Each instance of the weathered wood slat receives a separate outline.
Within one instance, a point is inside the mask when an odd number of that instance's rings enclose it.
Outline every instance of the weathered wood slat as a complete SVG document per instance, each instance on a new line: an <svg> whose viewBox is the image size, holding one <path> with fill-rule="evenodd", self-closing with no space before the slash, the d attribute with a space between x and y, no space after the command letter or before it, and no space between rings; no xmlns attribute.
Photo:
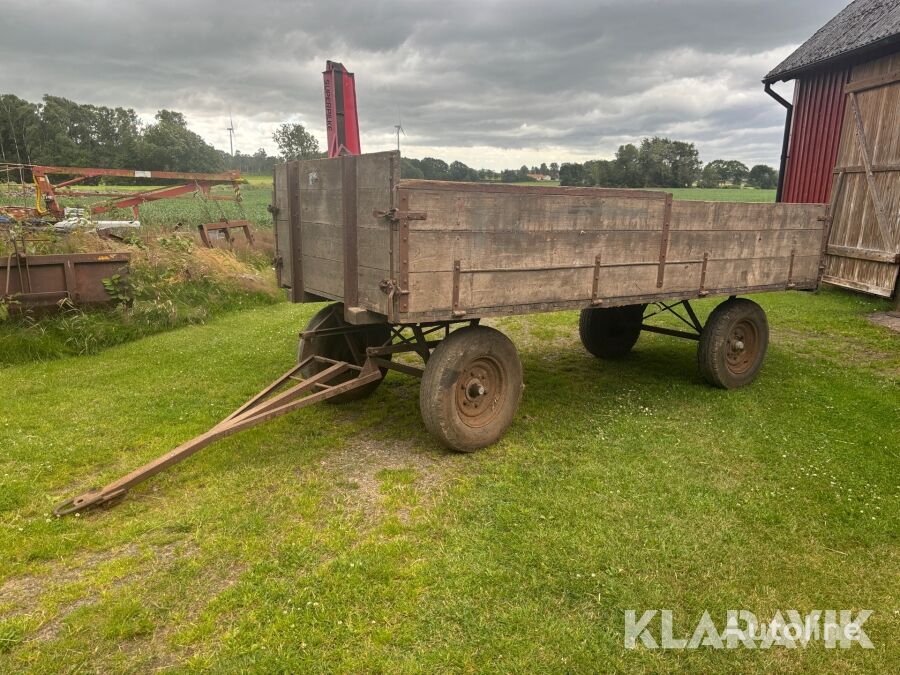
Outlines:
<svg viewBox="0 0 900 675"><path fill-rule="evenodd" d="M423 189L409 190L405 180L401 185L403 190L410 195L409 210L428 213L427 220L415 222L415 229L447 231L497 231L618 230L628 229L661 230L665 200L586 196L578 194L568 197L555 194L475 192L454 192L447 190Z"/></svg>
<svg viewBox="0 0 900 675"><path fill-rule="evenodd" d="M459 273L459 306L472 315L479 315L480 310L488 307L545 304L579 299L590 305L593 294L594 265L584 265L578 267L550 269L480 271L461 269ZM704 288L743 288L777 285L788 288L788 275L797 287L814 287L818 274L819 254L795 256L792 270L789 256L738 260L710 260L707 264ZM657 265L653 263L630 265L601 265L597 296L605 303L620 297L650 296L654 293L669 294L699 290L701 285L702 260L696 262L667 264L663 288L657 288ZM444 315L451 310L454 292L452 271L410 274L410 313Z"/></svg>
<svg viewBox="0 0 900 675"><path fill-rule="evenodd" d="M822 229L825 215L825 204L783 204L719 202L675 201L672 210L672 230L716 230L720 231L743 230Z"/></svg>
<svg viewBox="0 0 900 675"><path fill-rule="evenodd" d="M857 248L844 246L828 245L826 249L827 254L832 255L863 260L888 263L896 263L900 262L900 254L880 250Z"/></svg>
<svg viewBox="0 0 900 675"><path fill-rule="evenodd" d="M642 262L658 262L660 233L646 231L467 232L449 232L413 230L410 238L414 254L410 262L410 271L420 272L452 270L453 260L461 260L466 268L507 267L513 268L576 265L592 265L597 254L601 254L605 263ZM670 232L667 261L697 260L707 252L711 259L734 259L772 257L792 250L815 251L821 240L821 230L798 229L794 230L726 231L692 230Z"/></svg>

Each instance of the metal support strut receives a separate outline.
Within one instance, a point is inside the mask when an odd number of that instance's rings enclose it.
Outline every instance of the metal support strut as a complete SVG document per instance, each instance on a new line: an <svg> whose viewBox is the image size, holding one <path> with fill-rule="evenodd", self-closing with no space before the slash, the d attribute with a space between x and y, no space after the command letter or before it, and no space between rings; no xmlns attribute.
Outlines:
<svg viewBox="0 0 900 675"><path fill-rule="evenodd" d="M659 302L655 303L659 309L643 316L644 322L641 327L643 331L694 340L699 340L703 329L702 325L688 299L670 304ZM663 312L667 312L675 316L692 329L692 332L647 324L646 320ZM677 311L679 305L684 307L688 317L687 319Z"/></svg>
<svg viewBox="0 0 900 675"><path fill-rule="evenodd" d="M215 441L274 418L363 386L382 377L382 373L371 358L360 366L319 356L313 356L300 362L208 431L182 444L169 452L105 486L66 500L55 506L54 513L58 516L81 512L94 507L112 503L122 498L129 489L195 453ZM325 367L319 372L305 379L300 376L301 371L315 360ZM357 372L357 376L344 382L332 385L328 383L349 370Z"/></svg>

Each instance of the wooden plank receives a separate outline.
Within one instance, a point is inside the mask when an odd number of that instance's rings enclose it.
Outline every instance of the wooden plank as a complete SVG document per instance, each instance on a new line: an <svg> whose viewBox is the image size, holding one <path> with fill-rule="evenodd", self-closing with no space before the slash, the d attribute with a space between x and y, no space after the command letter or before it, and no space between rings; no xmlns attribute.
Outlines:
<svg viewBox="0 0 900 675"><path fill-rule="evenodd" d="M608 265L601 263L599 277L595 285L593 265L552 269L508 270L498 269L482 270L460 269L456 285L453 272L410 273L409 313L452 309L454 294L459 298L458 306L469 315L478 315L481 308L490 307L533 305L561 306L574 300L590 303L595 295L605 303L621 297L650 296L655 293L667 294L697 290L698 294L702 284L708 288L745 288L776 285L787 289L790 277L799 288L814 285L818 276L819 256L817 252L813 255L795 256L792 269L790 256L736 260L709 260L706 266L706 277L702 282L703 261L667 264L663 288L656 287L658 262L628 265Z"/></svg>
<svg viewBox="0 0 900 675"><path fill-rule="evenodd" d="M343 267L343 233L340 225L331 223L302 222L302 250L304 254L333 261L337 267Z"/></svg>
<svg viewBox="0 0 900 675"><path fill-rule="evenodd" d="M857 259L888 263L900 263L900 254L891 252L871 249L864 249L844 246L828 245L826 249L826 254Z"/></svg>
<svg viewBox="0 0 900 675"><path fill-rule="evenodd" d="M439 190L425 189L408 189L405 181L401 181L401 192L409 195L409 210L428 214L427 220L414 222L410 225L415 229L450 231L517 232L529 231L584 230L621 230L634 229L659 231L663 220L664 200L588 196L578 195L567 197L558 195L529 192L518 194L507 193Z"/></svg>
<svg viewBox="0 0 900 675"><path fill-rule="evenodd" d="M720 202L674 201L672 211L672 230L717 230L722 231L745 230L753 231L773 229L822 229L827 207L823 204L783 204Z"/></svg>
<svg viewBox="0 0 900 675"><path fill-rule="evenodd" d="M516 232L448 232L412 230L410 234L410 272L451 271L453 260L460 259L464 268L510 267L556 267L570 265L592 265L598 252L602 254L605 263L658 262L659 250L659 233L651 231L582 231ZM669 261L700 260L706 252L714 259L738 259L786 255L793 248L802 254L814 254L820 250L822 231L809 229L777 230L737 231L685 230L670 232L667 257Z"/></svg>
<svg viewBox="0 0 900 675"><path fill-rule="evenodd" d="M619 198L664 201L667 193L659 191L628 189L593 188L534 185L536 186L486 183L473 183L442 181L402 179L400 183L400 187L418 190L426 190L447 191L457 193L473 192L480 194L489 194L522 196L527 195L572 197L577 196L587 196L595 199L608 198Z"/></svg>
<svg viewBox="0 0 900 675"><path fill-rule="evenodd" d="M301 191L340 191L342 176L342 163L333 159L318 159L316 160L302 160L300 164L299 186Z"/></svg>
<svg viewBox="0 0 900 675"><path fill-rule="evenodd" d="M900 164L882 164L884 165L873 164L870 168L872 173L895 172L900 172ZM853 166L836 166L833 172L835 175L841 173L866 173L866 167L863 165L857 165Z"/></svg>
<svg viewBox="0 0 900 675"><path fill-rule="evenodd" d="M844 89L845 93L855 93L891 84L900 81L900 70L895 70L890 72L853 81L847 84Z"/></svg>
<svg viewBox="0 0 900 675"><path fill-rule="evenodd" d="M893 288L886 288L863 282L854 281L837 276L827 274L822 276L822 281L829 284L882 297L890 298L892 294Z"/></svg>
<svg viewBox="0 0 900 675"><path fill-rule="evenodd" d="M305 277L304 284L305 290L317 294L321 294L343 300L343 265L334 261L304 254L302 254L302 265Z"/></svg>

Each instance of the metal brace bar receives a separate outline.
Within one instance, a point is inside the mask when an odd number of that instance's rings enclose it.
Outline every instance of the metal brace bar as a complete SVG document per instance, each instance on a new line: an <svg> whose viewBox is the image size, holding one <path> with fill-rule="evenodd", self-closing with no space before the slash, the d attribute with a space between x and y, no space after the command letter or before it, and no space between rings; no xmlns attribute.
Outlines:
<svg viewBox="0 0 900 675"><path fill-rule="evenodd" d="M709 254L708 252L704 252L701 270L701 275L699 289L699 296L702 297L708 295L708 291L705 290L705 286Z"/></svg>
<svg viewBox="0 0 900 675"><path fill-rule="evenodd" d="M460 286L461 264L461 260L455 260L453 267L452 301L452 315L455 317L461 317L467 313L460 309Z"/></svg>
<svg viewBox="0 0 900 675"><path fill-rule="evenodd" d="M603 300L599 297L600 285L601 255L598 253L595 258L592 289L591 304L594 306L602 304Z"/></svg>
<svg viewBox="0 0 900 675"><path fill-rule="evenodd" d="M665 200L662 229L660 243L659 262L657 280L657 288L661 288L664 282L665 268L669 242L669 234L671 222L672 203L673 197L671 193L667 193Z"/></svg>
<svg viewBox="0 0 900 675"><path fill-rule="evenodd" d="M790 289L796 287L792 280L793 271L794 267L795 255L795 249L791 249L789 267L787 279L787 288Z"/></svg>

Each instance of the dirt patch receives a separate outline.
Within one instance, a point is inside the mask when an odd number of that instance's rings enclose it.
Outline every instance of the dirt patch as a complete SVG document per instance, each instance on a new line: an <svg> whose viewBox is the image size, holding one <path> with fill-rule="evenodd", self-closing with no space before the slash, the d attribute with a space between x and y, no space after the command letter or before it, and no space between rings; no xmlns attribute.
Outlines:
<svg viewBox="0 0 900 675"><path fill-rule="evenodd" d="M51 566L46 573L38 575L26 575L9 579L0 586L0 604L16 606L18 610L9 614L17 614L37 605L41 596L49 590L62 587L77 581L88 572L113 559L136 556L138 552L137 546L133 544L128 545L105 551L86 554L66 563L58 563Z"/></svg>
<svg viewBox="0 0 900 675"><path fill-rule="evenodd" d="M895 311L893 312L884 312L874 313L867 316L869 321L874 324L886 327L900 334L900 311Z"/></svg>
<svg viewBox="0 0 900 675"><path fill-rule="evenodd" d="M11 609L1 614L0 618L39 612L42 599L47 594L83 580L90 573L106 563L125 558L139 558L144 551L134 543L112 549L81 555L70 561L55 563L45 573L38 575L26 575L9 579L0 586L0 605L6 605ZM96 589L86 589L86 595L73 601L63 604L49 620L43 623L31 639L38 640L51 640L56 638L66 617L78 608L96 603L100 597ZM198 551L194 541L177 540L153 548L150 566L154 569L171 564L175 560L194 555ZM143 568L127 573L104 585L102 591L121 587L143 572Z"/></svg>
<svg viewBox="0 0 900 675"><path fill-rule="evenodd" d="M336 492L347 507L363 512L367 517L384 515L383 475L385 471L401 471L410 470L414 472L411 484L417 493L420 502L434 500L458 473L460 464L464 457L459 454L434 448L421 448L414 440L378 439L363 437L356 439L337 452L322 460L321 467L333 477Z"/></svg>

